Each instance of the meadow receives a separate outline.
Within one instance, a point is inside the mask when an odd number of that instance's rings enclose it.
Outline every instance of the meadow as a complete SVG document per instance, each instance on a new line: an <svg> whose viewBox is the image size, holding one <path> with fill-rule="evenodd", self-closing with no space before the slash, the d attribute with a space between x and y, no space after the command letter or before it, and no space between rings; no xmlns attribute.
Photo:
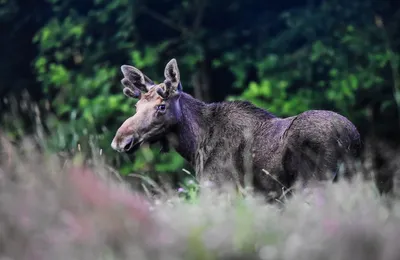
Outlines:
<svg viewBox="0 0 400 260"><path fill-rule="evenodd" d="M400 200L392 195L381 196L373 182L364 179L362 171L351 181L342 180L336 183L329 183L305 190L300 190L281 203L267 204L257 196L226 191L222 193L207 187L200 187L194 182L191 187L183 187L178 190L159 189L158 194L150 195L133 189L116 175L114 170L105 164L100 154L85 159L83 150L72 156L61 156L53 153L39 152L37 142L28 137L17 147L2 136L0 174L0 245L1 259L35 260L58 259L197 259L349 259L356 260L377 259L394 260L400 257L398 242L400 235Z"/></svg>

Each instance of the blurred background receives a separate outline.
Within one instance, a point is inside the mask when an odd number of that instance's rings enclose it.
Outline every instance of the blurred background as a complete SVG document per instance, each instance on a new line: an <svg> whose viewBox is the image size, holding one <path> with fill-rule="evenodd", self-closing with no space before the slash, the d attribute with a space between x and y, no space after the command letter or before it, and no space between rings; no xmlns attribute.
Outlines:
<svg viewBox="0 0 400 260"><path fill-rule="evenodd" d="M171 58L177 58L184 90L199 99L209 102L238 99L247 100L284 118L309 109L329 109L345 115L356 124L364 139L370 136L389 141L391 145L400 144L400 71L399 66L400 28L400 12L398 0L298 0L275 1L255 0L191 0L0 0L0 31L1 35L0 58L0 100L1 132L15 143L31 134L39 135L45 142L45 150L74 154L78 150L88 153L97 152L123 175L134 173L146 175L171 177L178 181L186 174L182 169L192 170L177 153L159 154L159 147L144 148L134 155L122 155L112 150L110 144L117 129L124 120L134 113L134 100L127 99L122 93L120 65L127 64L137 67L156 82L163 80L163 68Z"/></svg>

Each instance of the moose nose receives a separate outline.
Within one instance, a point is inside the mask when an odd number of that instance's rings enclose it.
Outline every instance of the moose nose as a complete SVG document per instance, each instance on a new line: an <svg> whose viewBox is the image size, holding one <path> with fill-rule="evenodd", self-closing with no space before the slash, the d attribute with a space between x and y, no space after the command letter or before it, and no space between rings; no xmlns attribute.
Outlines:
<svg viewBox="0 0 400 260"><path fill-rule="evenodd" d="M131 146L133 142L133 137L127 137L123 138L116 136L113 140L111 144L111 147L115 150L119 152L121 152L129 149Z"/></svg>
<svg viewBox="0 0 400 260"><path fill-rule="evenodd" d="M119 151L119 149L118 142L116 137L114 137L113 142L112 140L111 146L113 150Z"/></svg>

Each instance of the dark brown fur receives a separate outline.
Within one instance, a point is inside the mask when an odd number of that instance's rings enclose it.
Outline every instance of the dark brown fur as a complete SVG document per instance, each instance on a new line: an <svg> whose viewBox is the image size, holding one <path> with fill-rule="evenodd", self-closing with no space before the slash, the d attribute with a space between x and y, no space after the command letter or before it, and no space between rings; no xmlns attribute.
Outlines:
<svg viewBox="0 0 400 260"><path fill-rule="evenodd" d="M164 99L168 106L168 121L172 118L173 124L167 123L162 131L162 135L155 133L157 140L166 140L187 160L192 164L200 181L209 180L217 184L233 181L242 185L245 181L245 176L249 176L251 183L257 191L261 191L271 199L275 199L298 180L304 181L332 179L337 170L338 163L349 155L356 155L360 148L360 137L356 128L348 119L334 112L319 110L311 110L289 118L280 118L245 101L224 102L207 104L198 100L176 88ZM149 92L156 91L159 86L155 85ZM124 138L118 131L115 138Z"/></svg>

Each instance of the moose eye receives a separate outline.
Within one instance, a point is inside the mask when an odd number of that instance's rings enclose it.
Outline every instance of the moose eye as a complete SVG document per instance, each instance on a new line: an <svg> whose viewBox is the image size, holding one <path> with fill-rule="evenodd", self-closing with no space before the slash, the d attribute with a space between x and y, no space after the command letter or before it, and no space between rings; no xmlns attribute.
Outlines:
<svg viewBox="0 0 400 260"><path fill-rule="evenodd" d="M157 106L157 111L164 112L166 108L165 104L161 104Z"/></svg>

